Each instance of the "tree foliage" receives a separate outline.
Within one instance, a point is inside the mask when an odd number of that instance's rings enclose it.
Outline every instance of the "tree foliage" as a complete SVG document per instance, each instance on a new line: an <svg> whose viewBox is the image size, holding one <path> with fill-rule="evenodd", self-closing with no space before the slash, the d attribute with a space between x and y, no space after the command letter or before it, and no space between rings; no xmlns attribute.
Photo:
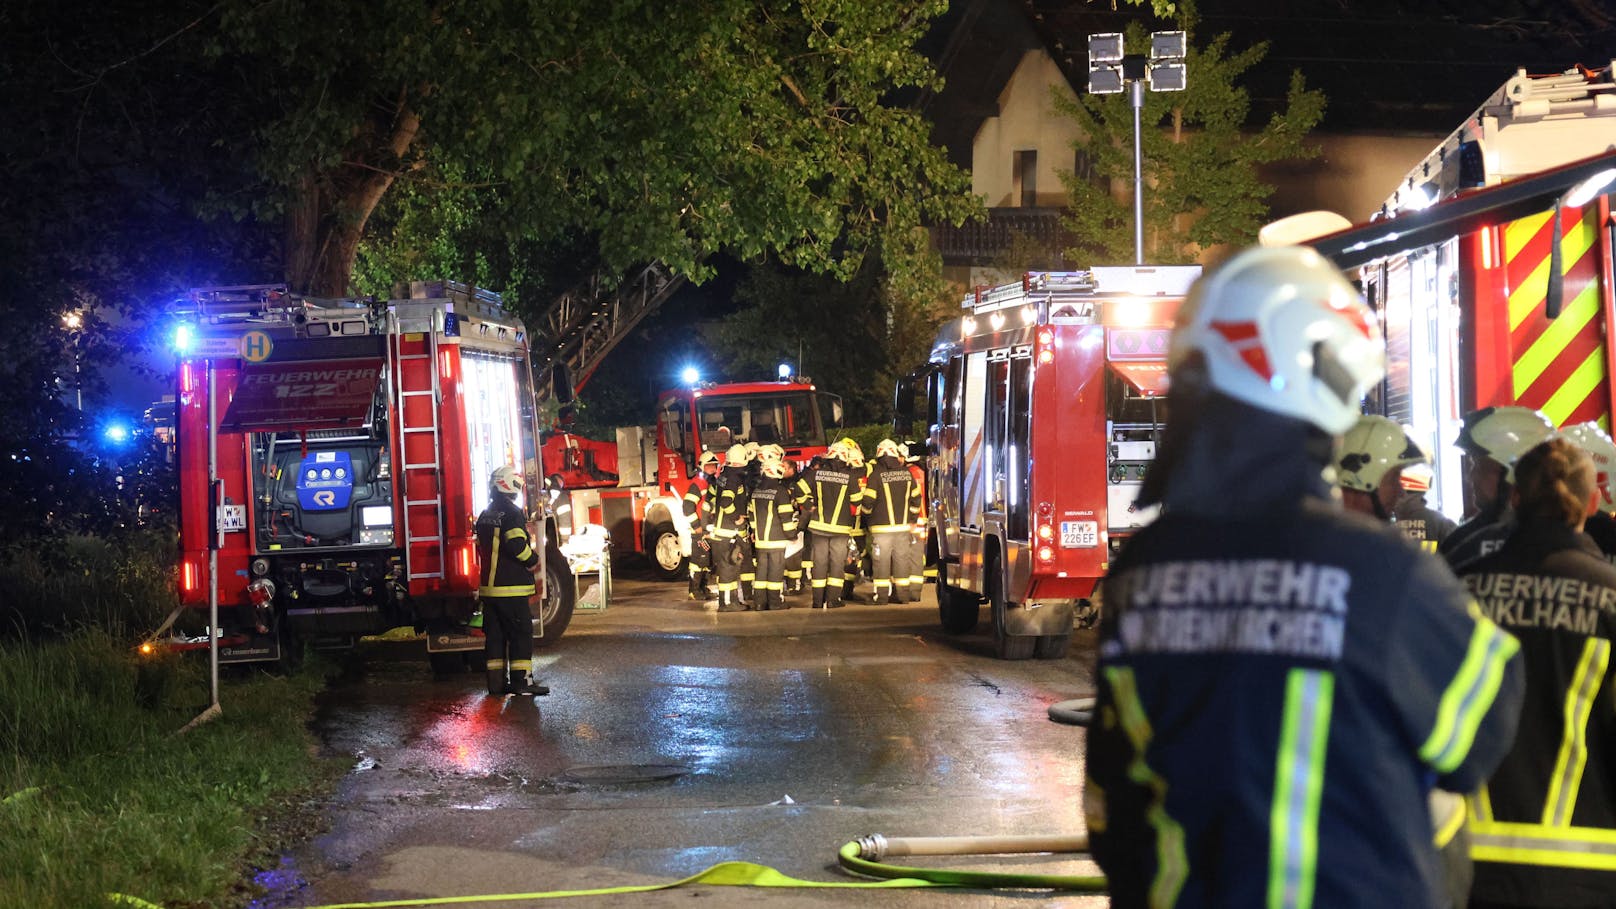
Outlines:
<svg viewBox="0 0 1616 909"><path fill-rule="evenodd" d="M1237 80L1266 54L1266 43L1232 51L1228 34L1197 45L1193 7L1179 3L1179 22L1190 34L1187 90L1173 93L1147 92L1141 112L1144 180L1145 261L1167 264L1192 261L1206 248L1221 244L1251 242L1267 217L1267 200L1274 188L1263 183L1257 169L1266 163L1312 157L1318 151L1305 138L1323 117L1325 100L1321 92L1307 89L1300 73L1292 73L1284 109L1255 131L1249 126L1250 99ZM1075 120L1088 139L1079 145L1093 163L1092 172L1063 178L1072 204L1065 224L1081 241L1068 255L1078 261L1132 262L1135 254L1133 194L1133 112L1128 93L1083 96L1074 102L1056 97L1060 110ZM1134 24L1124 33L1128 53L1145 53L1149 47L1144 27ZM1118 184L1127 186L1126 193L1113 192Z"/></svg>

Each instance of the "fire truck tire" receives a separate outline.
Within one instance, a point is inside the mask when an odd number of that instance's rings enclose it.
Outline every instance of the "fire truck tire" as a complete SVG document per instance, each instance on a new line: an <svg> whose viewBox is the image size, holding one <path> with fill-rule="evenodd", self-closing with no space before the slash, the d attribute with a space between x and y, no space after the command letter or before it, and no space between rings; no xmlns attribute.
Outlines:
<svg viewBox="0 0 1616 909"><path fill-rule="evenodd" d="M542 618L543 636L535 639L535 647L545 647L553 645L562 636L572 619L577 593L576 580L565 567L569 564L556 543L552 539L547 550L546 563L546 595L543 600L534 602L535 609L540 611L536 618Z"/></svg>
<svg viewBox="0 0 1616 909"><path fill-rule="evenodd" d="M936 592L941 626L944 632L951 635L961 635L971 632L978 624L980 612L980 599L975 593L947 584L946 564L939 562Z"/></svg>
<svg viewBox="0 0 1616 909"><path fill-rule="evenodd" d="M1035 639L1034 654L1039 659L1058 659L1066 656L1071 640L1070 634L1041 635Z"/></svg>
<svg viewBox="0 0 1616 909"><path fill-rule="evenodd" d="M650 527L646 532L645 551L648 559L661 580L678 580L686 577L688 573L686 560L681 551L679 538L676 530L671 522L661 522Z"/></svg>
<svg viewBox="0 0 1616 909"><path fill-rule="evenodd" d="M985 585L988 591L993 625L994 653L997 659L1013 661L1026 660L1033 657L1040 636L1032 635L1013 635L1006 632L1005 619L1010 605L1005 597L1002 569L996 553L990 553L987 562L989 569L985 579Z"/></svg>

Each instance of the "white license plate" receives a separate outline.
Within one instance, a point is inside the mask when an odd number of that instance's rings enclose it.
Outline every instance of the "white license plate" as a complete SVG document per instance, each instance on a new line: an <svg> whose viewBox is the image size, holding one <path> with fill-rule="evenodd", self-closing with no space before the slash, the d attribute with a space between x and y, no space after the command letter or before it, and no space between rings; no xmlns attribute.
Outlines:
<svg viewBox="0 0 1616 909"><path fill-rule="evenodd" d="M1062 521L1061 526L1061 548L1093 548L1099 546L1098 533L1098 521Z"/></svg>

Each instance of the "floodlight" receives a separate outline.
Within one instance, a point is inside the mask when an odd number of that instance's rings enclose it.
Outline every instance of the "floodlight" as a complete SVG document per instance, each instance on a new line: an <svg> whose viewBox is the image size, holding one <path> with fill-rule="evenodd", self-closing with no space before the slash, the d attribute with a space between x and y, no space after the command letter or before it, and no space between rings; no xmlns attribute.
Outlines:
<svg viewBox="0 0 1616 909"><path fill-rule="evenodd" d="M1566 193L1563 202L1564 206L1580 208L1591 201L1616 180L1616 169L1603 169L1579 182Z"/></svg>
<svg viewBox="0 0 1616 909"><path fill-rule="evenodd" d="M1151 90L1161 92L1185 90L1187 82L1187 68L1183 62L1157 62L1153 60L1148 67L1148 82Z"/></svg>
<svg viewBox="0 0 1616 909"><path fill-rule="evenodd" d="M1118 62L1124 57L1123 40L1123 33L1102 33L1088 36L1088 53L1090 66L1099 63L1113 63Z"/></svg>
<svg viewBox="0 0 1616 909"><path fill-rule="evenodd" d="M1091 65L1088 75L1088 93L1093 94L1114 94L1124 92L1125 82L1121 67L1117 65L1105 65L1095 66Z"/></svg>
<svg viewBox="0 0 1616 909"><path fill-rule="evenodd" d="M176 327L173 334L172 343L173 349L180 355L187 355L192 351L195 341L195 334L190 324L181 324Z"/></svg>
<svg viewBox="0 0 1616 909"><path fill-rule="evenodd" d="M698 369L693 366L686 366L681 373L681 379L684 384L689 385L696 385L700 380L700 374Z"/></svg>
<svg viewBox="0 0 1616 909"><path fill-rule="evenodd" d="M1183 60L1187 55L1187 36L1185 31L1151 32L1150 39L1150 59L1155 60Z"/></svg>
<svg viewBox="0 0 1616 909"><path fill-rule="evenodd" d="M780 363L778 367L778 376L781 380L790 378L792 371L790 364L786 363Z"/></svg>

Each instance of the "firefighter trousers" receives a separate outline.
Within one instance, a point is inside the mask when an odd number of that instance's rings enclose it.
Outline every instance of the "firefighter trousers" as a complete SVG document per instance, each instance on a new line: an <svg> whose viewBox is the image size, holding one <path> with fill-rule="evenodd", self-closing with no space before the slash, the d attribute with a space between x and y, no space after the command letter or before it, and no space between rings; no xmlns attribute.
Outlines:
<svg viewBox="0 0 1616 909"><path fill-rule="evenodd" d="M924 543L911 531L906 530L901 535L902 539L894 542L893 568L894 602L918 602L922 591L923 578L922 573L924 554Z"/></svg>
<svg viewBox="0 0 1616 909"><path fill-rule="evenodd" d="M783 609L788 608L784 599L784 580L785 548L783 543L777 546L767 546L754 544L756 563L756 576L755 585L757 608L765 610Z"/></svg>
<svg viewBox="0 0 1616 909"><path fill-rule="evenodd" d="M757 577L756 566L756 554L753 541L748 537L743 537L739 543L741 557L739 579L742 600L750 603L754 601L753 588Z"/></svg>
<svg viewBox="0 0 1616 909"><path fill-rule="evenodd" d="M719 607L721 611L730 611L740 607L741 602L739 581L741 570L741 539L734 537L721 538L716 536L710 539L713 571L717 579L716 588Z"/></svg>
<svg viewBox="0 0 1616 909"><path fill-rule="evenodd" d="M790 543L784 561L784 575L787 593L795 594L801 592L802 588L804 571L804 559L806 539L802 545L790 550Z"/></svg>
<svg viewBox="0 0 1616 909"><path fill-rule="evenodd" d="M873 581L875 602L905 602L904 598L896 595L897 585L902 584L902 590L906 592L908 587L907 567L904 562L907 551L907 540L910 535L906 529L891 531L872 531L868 536L870 555L871 574Z"/></svg>
<svg viewBox="0 0 1616 909"><path fill-rule="evenodd" d="M509 686L519 685L531 677L533 646L533 618L528 598L524 596L500 597L481 597L488 691L492 695L504 695Z"/></svg>
<svg viewBox="0 0 1616 909"><path fill-rule="evenodd" d="M843 599L844 569L847 558L849 538L847 534L810 530L808 562L812 564L811 583L814 606L840 607Z"/></svg>

